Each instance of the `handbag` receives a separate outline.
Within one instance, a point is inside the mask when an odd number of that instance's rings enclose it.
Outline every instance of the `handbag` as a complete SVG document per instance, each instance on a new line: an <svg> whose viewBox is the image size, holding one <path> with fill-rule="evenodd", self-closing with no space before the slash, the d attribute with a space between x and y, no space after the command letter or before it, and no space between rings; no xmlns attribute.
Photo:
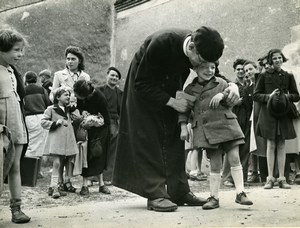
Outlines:
<svg viewBox="0 0 300 228"><path fill-rule="evenodd" d="M288 113L288 117L293 118L291 119L295 119L299 117L300 115L299 111L297 109L296 105L292 102L290 100L290 108Z"/></svg>
<svg viewBox="0 0 300 228"><path fill-rule="evenodd" d="M103 154L103 150L101 140L100 138L96 138L94 139L88 140L88 147L87 160L90 161L101 156Z"/></svg>

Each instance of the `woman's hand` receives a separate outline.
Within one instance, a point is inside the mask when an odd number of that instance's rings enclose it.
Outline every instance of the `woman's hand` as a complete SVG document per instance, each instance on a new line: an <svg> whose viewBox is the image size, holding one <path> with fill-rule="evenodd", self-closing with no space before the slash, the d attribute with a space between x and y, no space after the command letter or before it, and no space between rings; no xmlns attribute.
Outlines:
<svg viewBox="0 0 300 228"><path fill-rule="evenodd" d="M280 91L281 90L277 88L277 89L274 90L270 95L270 97L274 96L275 94L279 95Z"/></svg>

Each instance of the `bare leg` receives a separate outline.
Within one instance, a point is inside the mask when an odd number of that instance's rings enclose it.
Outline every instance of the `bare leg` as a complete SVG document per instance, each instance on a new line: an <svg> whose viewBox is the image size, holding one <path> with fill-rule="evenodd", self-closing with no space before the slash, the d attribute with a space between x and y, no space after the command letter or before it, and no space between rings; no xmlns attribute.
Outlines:
<svg viewBox="0 0 300 228"><path fill-rule="evenodd" d="M22 152L23 146L24 145L19 144L15 144L15 151L16 155L15 156L14 161L8 175L8 180L9 188L12 200L13 199L20 199L21 197L21 185L20 166L20 160Z"/></svg>

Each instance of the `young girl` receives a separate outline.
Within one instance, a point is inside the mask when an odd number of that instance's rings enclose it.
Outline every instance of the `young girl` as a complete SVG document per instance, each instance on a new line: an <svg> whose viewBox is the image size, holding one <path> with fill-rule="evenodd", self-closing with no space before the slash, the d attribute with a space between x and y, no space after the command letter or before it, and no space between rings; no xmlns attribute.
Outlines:
<svg viewBox="0 0 300 228"><path fill-rule="evenodd" d="M46 109L44 113L44 116L41 122L42 126L49 131L45 146L44 155L49 155L53 157L53 167L49 191L48 190L49 195L56 199L63 195L64 195L62 183L58 183L61 179L59 170L62 165L62 161L66 158L68 160L73 156L77 154L78 150L73 129L71 122L69 110L68 106L70 102L70 97L71 93L69 89L65 87L59 87L54 93L54 104Z"/></svg>
<svg viewBox="0 0 300 228"><path fill-rule="evenodd" d="M236 116L226 104L225 99L227 95L224 91L228 86L227 82L220 77L214 77L217 63L213 62L202 62L195 70L198 76L193 82L186 87L185 92L196 97L193 111L194 115L192 126L194 137L193 142L195 148L202 148L206 149L207 155L210 159L211 170L210 177L210 189L211 195L203 206L203 209L214 209L219 207L219 203L218 192L221 181L222 155L223 151L227 153L228 158L231 168L231 172L235 185L237 193L235 202L244 205L252 205L253 203L247 197L244 190L243 174L239 156L239 145L244 143L244 136L237 121ZM188 116L179 115L179 121L181 124L181 140L188 140L187 120Z"/></svg>
<svg viewBox="0 0 300 228"><path fill-rule="evenodd" d="M1 124L9 128L14 146L14 151L6 151L6 156L11 156L11 168L3 171L8 174L8 183L11 196L10 202L10 206L12 214L12 222L17 223L26 223L30 221L30 218L22 212L20 208L21 202L21 188L20 165L20 158L25 145L28 143L25 123L21 107L24 95L25 95L24 87L21 75L17 72L13 66L16 62L22 58L23 54L23 49L26 43L25 38L17 32L12 30L5 29L0 31L0 108L0 124Z"/></svg>
<svg viewBox="0 0 300 228"><path fill-rule="evenodd" d="M280 90L284 92L286 97L292 102L296 102L299 101L299 95L294 77L293 75L281 69L283 62L287 62L287 59L279 49L271 49L268 54L268 61L273 69L263 72L259 77L253 95L253 100L259 102L261 106L261 108L258 119L257 134L267 140L267 157L268 173L267 182L264 187L266 189L272 189L275 181L273 174L275 159L275 151L277 151L277 156L279 176L278 183L280 188L288 189L291 187L286 183L286 179L284 176L284 171L286 155L285 148L285 140L296 138L296 135L292 120L288 115L285 115L280 118L272 115L267 108L267 104L271 97L280 92Z"/></svg>

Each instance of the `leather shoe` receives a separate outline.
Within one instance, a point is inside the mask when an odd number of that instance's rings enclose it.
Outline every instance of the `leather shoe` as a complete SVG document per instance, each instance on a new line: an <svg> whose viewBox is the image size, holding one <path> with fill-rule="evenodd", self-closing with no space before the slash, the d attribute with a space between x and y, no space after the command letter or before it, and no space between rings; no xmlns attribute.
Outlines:
<svg viewBox="0 0 300 228"><path fill-rule="evenodd" d="M176 202L178 206L185 206L183 205L190 206L202 206L208 201L205 199L200 197L196 197L192 192L189 192Z"/></svg>
<svg viewBox="0 0 300 228"><path fill-rule="evenodd" d="M212 196L207 199L207 203L204 204L202 208L204 209L202 210L209 210L219 208L219 199L217 199L213 196Z"/></svg>
<svg viewBox="0 0 300 228"><path fill-rule="evenodd" d="M178 208L176 204L172 203L169 199L163 198L160 198L152 200L148 199L147 204L147 208L148 210L152 210L160 212L172 212L176 210Z"/></svg>
<svg viewBox="0 0 300 228"><path fill-rule="evenodd" d="M103 185L99 187L99 192L102 193L107 194L111 194L111 193L107 186Z"/></svg>

